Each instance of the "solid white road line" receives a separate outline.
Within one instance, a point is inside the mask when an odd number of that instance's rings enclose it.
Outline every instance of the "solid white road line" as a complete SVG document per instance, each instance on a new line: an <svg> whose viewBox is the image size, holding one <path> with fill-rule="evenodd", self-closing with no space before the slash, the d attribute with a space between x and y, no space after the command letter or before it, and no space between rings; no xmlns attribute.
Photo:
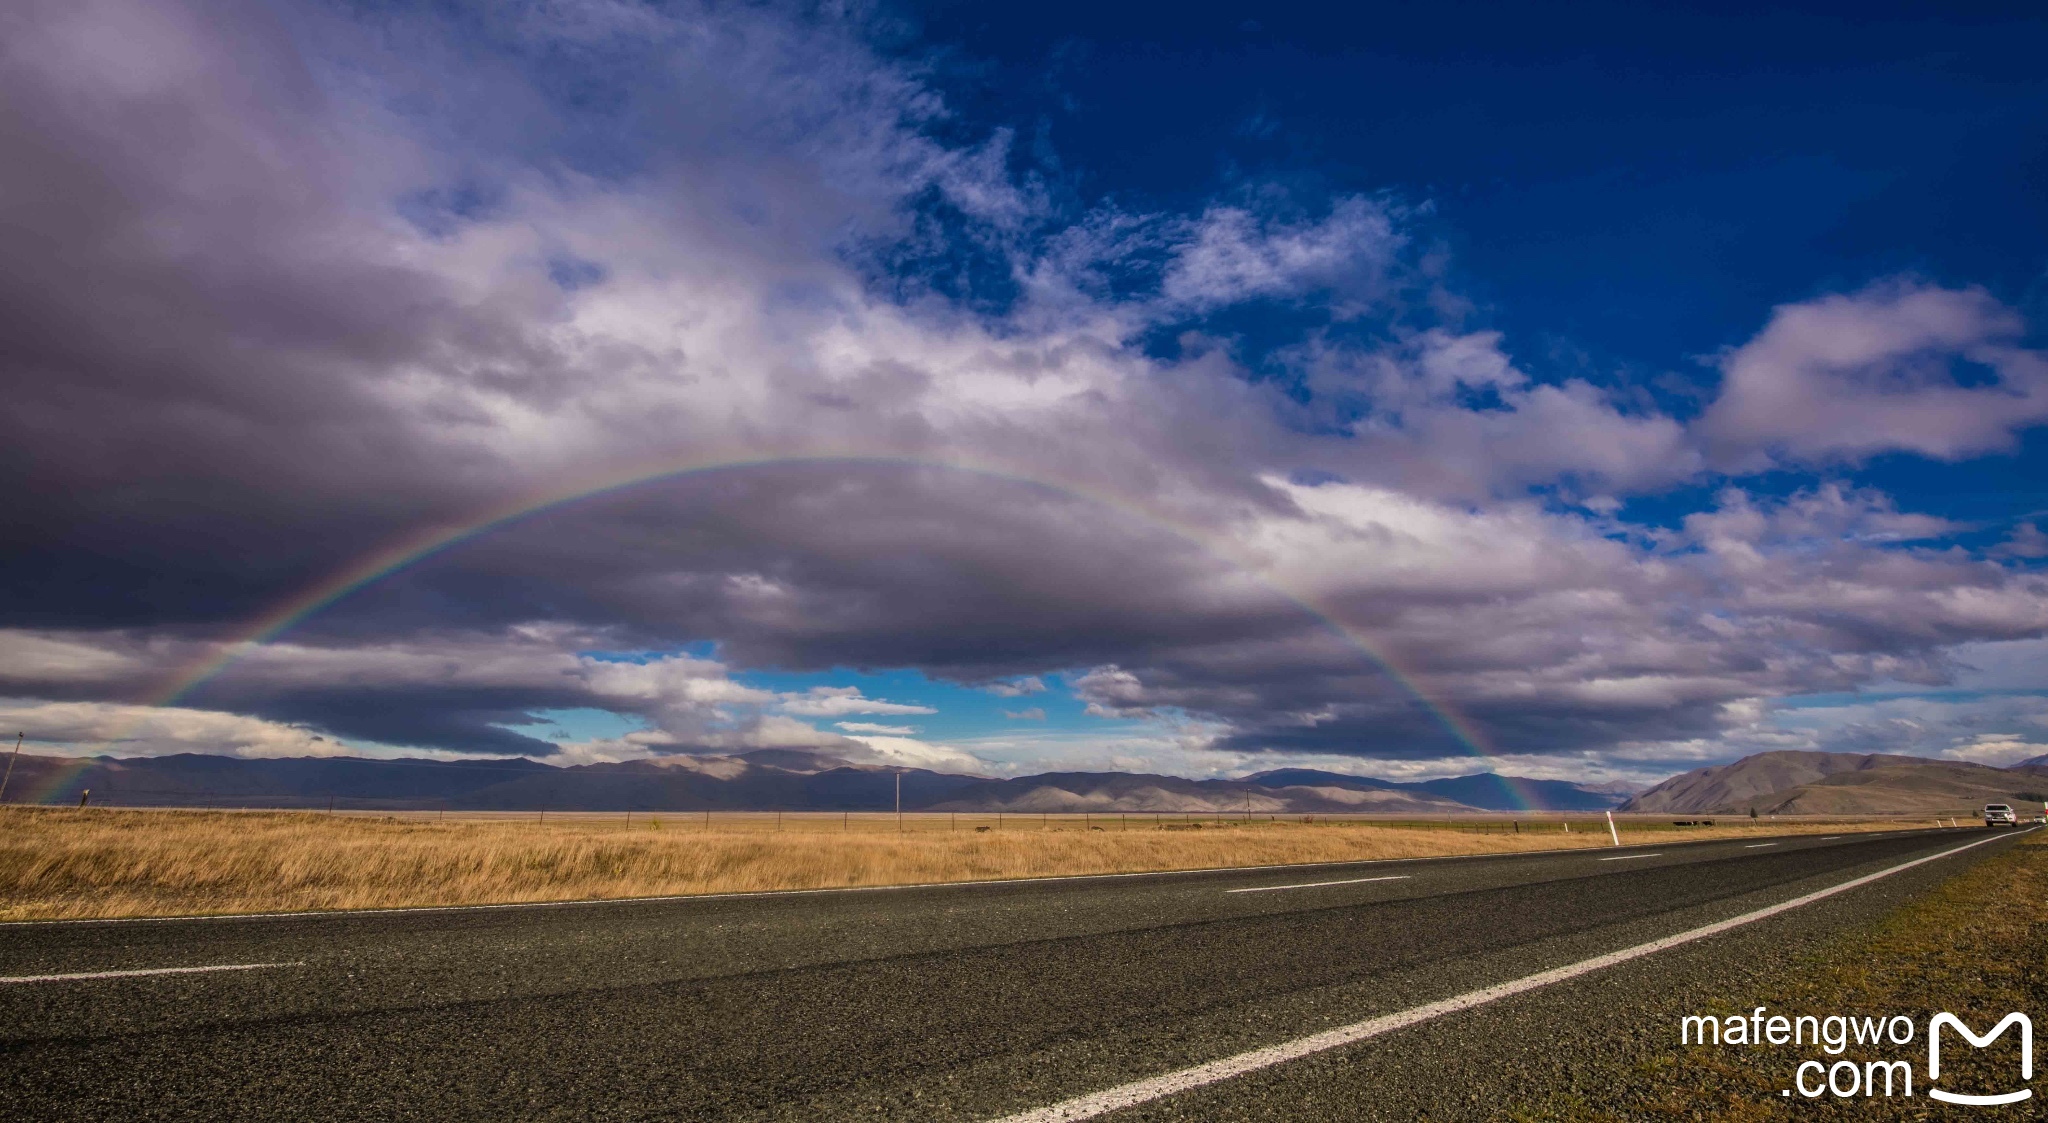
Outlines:
<svg viewBox="0 0 2048 1123"><path fill-rule="evenodd" d="M1410 879L1410 875L1386 876L1284 885L1255 887L1226 890L1226 893L1246 893L1297 889Z"/></svg>
<svg viewBox="0 0 2048 1123"><path fill-rule="evenodd" d="M1996 839L1985 839L1891 867L1767 907L1660 939L1408 1010L1270 1046L1001 1118L993 1123L1068 1123L1092 1118L1350 1044L1456 1012L1466 1010L1706 938L1840 894L1915 867L1942 859Z"/></svg>
<svg viewBox="0 0 2048 1123"><path fill-rule="evenodd" d="M258 963L156 968L25 976L0 976L0 984L24 984L139 977L238 971L303 966L302 962L284 963Z"/></svg>
<svg viewBox="0 0 2048 1123"><path fill-rule="evenodd" d="M1619 856L1602 857L1595 860L1604 861L1608 861L1629 860L1662 856L1661 853L1647 853L1643 854L1635 854Z"/></svg>

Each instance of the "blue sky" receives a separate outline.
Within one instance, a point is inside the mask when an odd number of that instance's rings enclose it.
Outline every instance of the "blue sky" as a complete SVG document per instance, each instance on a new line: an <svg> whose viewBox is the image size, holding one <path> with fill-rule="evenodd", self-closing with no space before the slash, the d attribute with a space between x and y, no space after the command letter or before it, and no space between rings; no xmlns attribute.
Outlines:
<svg viewBox="0 0 2048 1123"><path fill-rule="evenodd" d="M1449 275L1533 374L1629 385L1680 416L1696 411L1716 379L1705 359L1746 339L1774 306L1904 273L1949 285L1981 285L2027 314L2033 343L2048 330L2048 198L2048 83L2041 78L2042 12L2025 4L1447 4L1184 5L1167 21L1141 6L915 4L905 54L933 54L968 119L1020 130L1017 160L1076 193L1185 208L1245 185L1285 184L1311 194L1384 193L1427 211L1420 236L1442 241ZM2024 518L2048 508L2048 440L2035 430L2017 455L1946 465L1900 456L1835 467L1834 474L1978 519ZM1760 483L1792 491L1803 473ZM1638 500L1651 512L1666 496Z"/></svg>
<svg viewBox="0 0 2048 1123"><path fill-rule="evenodd" d="M2048 16L2017 4L1013 6L912 2L844 8L590 0L468 4L110 0L24 16L22 62L0 77L0 458L16 552L0 563L0 710L49 751L510 754L577 762L782 748L975 771L1136 767L1203 776L1302 764L1410 778L1496 768L1540 777L1643 780L1769 748L1892 751L2000 764L2048 752L2048 574ZM280 632L270 625L338 580L381 575Z"/></svg>

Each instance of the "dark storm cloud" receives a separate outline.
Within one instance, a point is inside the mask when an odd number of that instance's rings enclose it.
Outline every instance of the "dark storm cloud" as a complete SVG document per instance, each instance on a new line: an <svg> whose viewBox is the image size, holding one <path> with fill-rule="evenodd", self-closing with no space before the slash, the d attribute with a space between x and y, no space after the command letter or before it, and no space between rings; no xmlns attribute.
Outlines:
<svg viewBox="0 0 2048 1123"><path fill-rule="evenodd" d="M1537 382L1418 265L1417 210L1360 196L1305 203L1256 189L1178 215L1075 208L1011 165L1007 133L960 139L937 94L863 46L860 27L780 11L592 2L388 14L112 1L19 7L9 18L0 90L0 470L11 501L0 514L0 693L69 707L155 700L255 619L395 541L426 540L511 504L674 465L853 455L678 476L551 509L498 527L353 593L181 699L278 728L185 721L161 732L276 750L302 730L460 751L546 752L523 728L536 711L589 706L643 719L643 750L851 744L729 677L730 668L913 667L969 686L1065 672L1103 714L1194 715L1224 749L1425 759L1459 751L1444 725L1380 660L1503 750L1536 754L1710 740L1757 698L1947 676L1949 646L2042 635L2048 602L2039 572L1950 550L1945 525L1816 481L1779 500L1732 490L1676 528L1617 523L1618 496L1696 479L1709 463L1766 466L1908 448L1944 455L1997 446L2031 418L2042 358L2013 344L2014 317L1984 295L1903 283L1787 308L1725 361L1731 396L1708 411L1706 436L1582 381ZM1793 375L1804 398L1849 385L1874 422L1855 449L1830 442L1824 419L1770 404ZM1313 321L1253 373L1219 316L1274 308ZM2022 411L1939 384L1930 352L1991 364ZM1007 279L1007 300L949 299L939 280L967 245ZM1878 390L1908 376L1942 424L1903 417ZM705 650L715 661L672 656L638 672L587 653ZM76 707L45 715L67 730L105 725Z"/></svg>

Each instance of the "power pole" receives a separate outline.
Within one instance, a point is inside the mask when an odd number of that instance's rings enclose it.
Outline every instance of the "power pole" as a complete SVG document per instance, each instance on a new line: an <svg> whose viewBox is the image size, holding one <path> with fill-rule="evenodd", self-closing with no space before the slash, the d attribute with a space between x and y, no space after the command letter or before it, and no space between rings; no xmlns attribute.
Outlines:
<svg viewBox="0 0 2048 1123"><path fill-rule="evenodd" d="M4 776L0 776L0 802L4 802L7 785L11 780L11 776L25 733L17 733L17 743L10 757Z"/></svg>
<svg viewBox="0 0 2048 1123"><path fill-rule="evenodd" d="M902 773L899 768L895 773L895 812L898 820L899 834L903 829L901 798L901 785Z"/></svg>

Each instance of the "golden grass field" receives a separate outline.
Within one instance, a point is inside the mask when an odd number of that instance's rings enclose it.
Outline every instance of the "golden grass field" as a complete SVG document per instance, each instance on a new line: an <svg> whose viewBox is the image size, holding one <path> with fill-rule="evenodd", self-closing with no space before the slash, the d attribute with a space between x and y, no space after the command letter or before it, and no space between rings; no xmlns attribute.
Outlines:
<svg viewBox="0 0 2048 1123"><path fill-rule="evenodd" d="M1434 856L1610 845L1604 822L1596 818L1538 819L1420 823L1184 820L1177 816L1055 816L931 815L907 817L900 831L895 816L637 814L524 816L383 815L0 807L0 919L82 918L520 902L881 885ZM1622 824L1624 844L1776 833L1839 833L1917 825L1886 821L1777 822L1680 829L1665 821Z"/></svg>

